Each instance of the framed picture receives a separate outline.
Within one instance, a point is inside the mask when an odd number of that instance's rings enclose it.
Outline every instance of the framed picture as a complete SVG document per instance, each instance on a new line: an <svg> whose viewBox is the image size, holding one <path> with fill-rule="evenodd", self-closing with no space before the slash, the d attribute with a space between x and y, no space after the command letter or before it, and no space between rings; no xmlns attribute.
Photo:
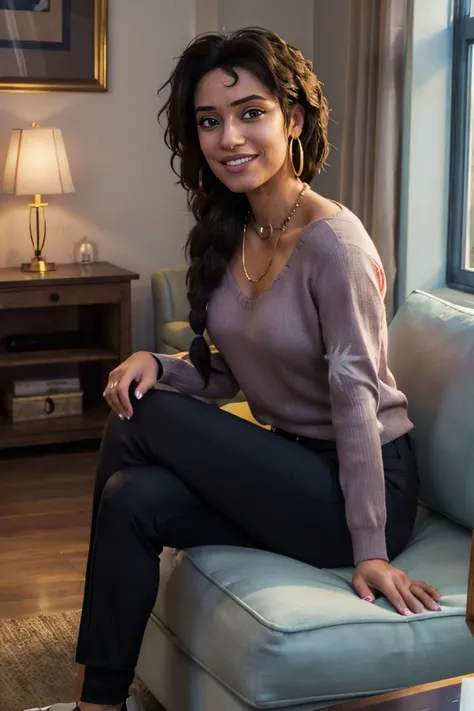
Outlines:
<svg viewBox="0 0 474 711"><path fill-rule="evenodd" d="M107 91L107 0L0 0L0 91Z"/></svg>

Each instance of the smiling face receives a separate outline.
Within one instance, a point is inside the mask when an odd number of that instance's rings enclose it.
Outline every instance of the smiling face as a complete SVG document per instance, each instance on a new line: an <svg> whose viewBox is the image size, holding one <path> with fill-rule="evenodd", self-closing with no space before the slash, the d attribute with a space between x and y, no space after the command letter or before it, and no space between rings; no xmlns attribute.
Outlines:
<svg viewBox="0 0 474 711"><path fill-rule="evenodd" d="M285 128L284 116L277 99L271 96L267 88L250 72L241 68L236 68L239 79L233 87L233 78L220 69L213 70L204 76L198 84L195 94L196 119L201 150L215 176L233 192L249 192L261 186L277 175L285 177L294 175L288 159L288 132ZM302 118L298 110L290 124L289 131L296 137L300 135Z"/></svg>

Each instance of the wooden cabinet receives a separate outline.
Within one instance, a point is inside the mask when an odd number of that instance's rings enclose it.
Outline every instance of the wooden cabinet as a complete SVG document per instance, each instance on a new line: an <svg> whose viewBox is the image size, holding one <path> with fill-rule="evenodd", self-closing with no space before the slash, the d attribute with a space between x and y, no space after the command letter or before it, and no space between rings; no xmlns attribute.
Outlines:
<svg viewBox="0 0 474 711"><path fill-rule="evenodd" d="M3 396L13 379L74 375L79 376L84 394L82 415L13 424L9 422L2 407L0 418L0 449L100 438L109 409L102 396L109 371L131 354L131 281L139 275L106 262L96 262L87 265L77 264L57 265L56 271L39 274L24 273L15 268L0 268L0 392ZM45 335L56 337L61 334L73 335L73 346L40 350L11 350L11 337L27 335L35 337Z"/></svg>

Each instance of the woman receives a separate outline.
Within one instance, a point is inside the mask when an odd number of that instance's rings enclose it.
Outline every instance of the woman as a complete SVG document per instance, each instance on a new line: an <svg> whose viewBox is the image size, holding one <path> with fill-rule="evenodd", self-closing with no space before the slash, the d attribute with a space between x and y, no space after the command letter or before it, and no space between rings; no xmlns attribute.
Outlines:
<svg viewBox="0 0 474 711"><path fill-rule="evenodd" d="M189 354L180 357L135 353L111 373L104 395L113 410L103 438L95 495L91 544L77 659L86 668L79 709L86 711L120 708L132 680L144 630L158 592L161 548L214 544L259 547L320 567L355 566L354 592L370 604L382 592L402 616L439 608L440 592L394 568L389 561L406 547L413 530L419 484L407 433L412 429L405 396L399 391L387 366L387 331L384 307L385 279L378 253L359 220L347 209L313 192L308 185L327 159L328 107L312 65L300 52L269 31L251 27L228 36L206 35L196 38L184 52L169 80L171 95L159 115L167 114L166 142L197 222L188 238L190 322L195 335ZM189 395L230 398L242 389L256 418L271 431L240 419ZM184 394L153 389L156 381L173 386ZM211 352L203 335L207 329L216 348Z"/></svg>

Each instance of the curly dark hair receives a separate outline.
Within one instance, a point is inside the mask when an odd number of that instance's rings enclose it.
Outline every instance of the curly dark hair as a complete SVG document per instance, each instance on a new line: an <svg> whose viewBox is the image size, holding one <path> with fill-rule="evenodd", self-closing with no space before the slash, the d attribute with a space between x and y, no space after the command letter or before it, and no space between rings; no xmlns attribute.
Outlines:
<svg viewBox="0 0 474 711"><path fill-rule="evenodd" d="M309 183L325 163L329 150L327 133L328 107L321 84L313 70L312 62L306 60L300 51L269 30L258 27L249 27L229 34L209 33L199 35L186 47L169 79L159 89L158 94L169 84L170 88L169 98L158 114L158 120L166 113L165 142L172 152L170 162L172 169L187 192L187 203L197 222L189 233L186 244L186 255L189 266L186 279L190 309L189 320L193 331L198 335L205 334L207 318L207 306L213 291L218 287L239 244L249 206L246 194L231 192L210 170L200 147L194 109L195 92L200 81L207 73L219 68L233 78L235 86L239 78L235 68L246 69L266 86L272 96L278 101L288 128L296 104L300 104L305 110L304 126L300 137L304 152L304 166L300 179ZM212 372L210 350L205 338L194 338L190 348L190 358L207 386ZM176 158L180 158L179 171L175 166ZM201 188L198 180L201 172Z"/></svg>

